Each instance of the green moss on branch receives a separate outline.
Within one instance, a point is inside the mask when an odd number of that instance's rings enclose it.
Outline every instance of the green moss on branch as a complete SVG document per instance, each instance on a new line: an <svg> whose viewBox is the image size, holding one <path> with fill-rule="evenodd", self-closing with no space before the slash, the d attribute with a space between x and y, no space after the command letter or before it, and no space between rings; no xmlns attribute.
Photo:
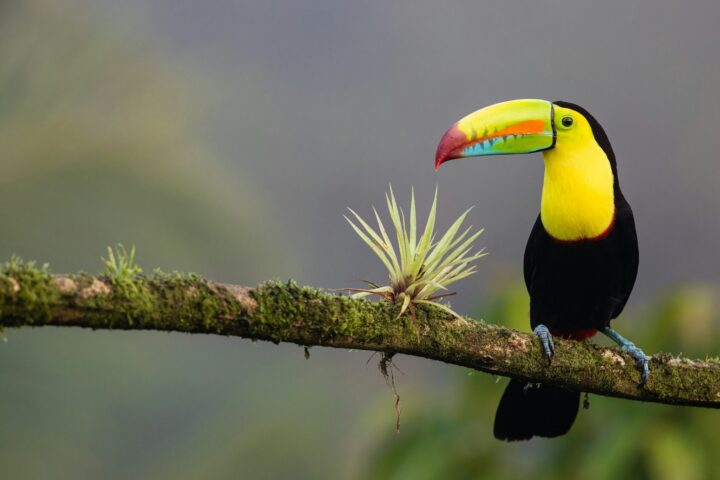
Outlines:
<svg viewBox="0 0 720 480"><path fill-rule="evenodd" d="M457 319L434 307L418 307L412 319L407 313L398 319L399 306L385 302L371 302L328 293L291 283L268 282L254 289L206 281L199 276L159 273L149 276L137 274L95 276L85 273L69 275L52 275L47 268L13 259L4 265L0 274L0 326L75 326L95 329L156 330L227 335L267 341L402 353L469 367L489 373L562 386L570 389L617 397L663 403L720 408L720 362L676 358L666 354L655 355L652 360L650 381L646 387L639 388L639 374L631 358L616 349L598 347L586 342L556 340L556 353L552 366L547 366L538 341L531 335L467 319Z"/></svg>

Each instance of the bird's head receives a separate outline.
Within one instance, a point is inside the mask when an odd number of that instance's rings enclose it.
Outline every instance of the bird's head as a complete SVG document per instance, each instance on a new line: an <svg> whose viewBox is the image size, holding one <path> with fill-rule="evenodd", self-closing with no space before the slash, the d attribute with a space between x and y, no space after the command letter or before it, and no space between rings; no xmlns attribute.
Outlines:
<svg viewBox="0 0 720 480"><path fill-rule="evenodd" d="M572 240L594 238L606 232L614 219L616 194L620 195L615 158L605 133L597 121L584 108L565 102L551 102L534 99L508 101L485 107L463 118L450 127L438 145L435 162L436 171L442 163L455 159L481 156L541 152L545 160L545 170L541 206L541 218L546 231L558 240Z"/></svg>
<svg viewBox="0 0 720 480"><path fill-rule="evenodd" d="M587 111L576 105L565 102L552 102L536 99L521 99L494 104L476 111L459 120L448 129L438 145L435 160L436 171L444 162L455 159L491 155L518 154L554 150L560 153L583 149L592 144L601 147L615 172L614 156L602 127Z"/></svg>

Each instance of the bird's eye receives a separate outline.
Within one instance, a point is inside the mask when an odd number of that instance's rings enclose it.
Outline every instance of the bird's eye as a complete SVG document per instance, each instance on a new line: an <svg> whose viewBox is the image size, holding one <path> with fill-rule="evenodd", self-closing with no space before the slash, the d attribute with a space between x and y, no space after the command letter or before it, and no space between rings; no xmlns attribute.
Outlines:
<svg viewBox="0 0 720 480"><path fill-rule="evenodd" d="M564 127L568 127L572 126L574 121L572 117L568 116L562 118L561 122Z"/></svg>

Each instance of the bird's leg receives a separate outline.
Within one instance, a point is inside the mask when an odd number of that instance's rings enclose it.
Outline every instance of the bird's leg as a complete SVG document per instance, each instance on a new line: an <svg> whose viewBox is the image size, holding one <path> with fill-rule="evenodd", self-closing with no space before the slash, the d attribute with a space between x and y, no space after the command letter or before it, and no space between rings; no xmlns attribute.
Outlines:
<svg viewBox="0 0 720 480"><path fill-rule="evenodd" d="M622 336L617 332L609 327L605 327L600 331L607 336L620 346L623 351L627 353L636 360L638 367L641 372L641 387L647 383L649 376L649 357L639 348L632 342Z"/></svg>
<svg viewBox="0 0 720 480"><path fill-rule="evenodd" d="M551 334L546 326L541 323L534 328L533 332L540 340L545 354L548 359L548 362L551 363L554 352L554 346Z"/></svg>

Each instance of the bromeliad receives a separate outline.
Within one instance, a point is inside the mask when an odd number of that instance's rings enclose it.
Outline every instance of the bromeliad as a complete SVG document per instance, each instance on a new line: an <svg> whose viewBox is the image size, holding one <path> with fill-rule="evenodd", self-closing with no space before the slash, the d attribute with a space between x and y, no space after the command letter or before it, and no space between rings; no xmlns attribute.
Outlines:
<svg viewBox="0 0 720 480"><path fill-rule="evenodd" d="M397 242L394 246L376 209L372 208L377 222L377 231L366 222L354 210L349 209L357 223L345 217L360 238L372 249L388 270L390 284L383 287L369 281L370 289L353 289L356 297L378 295L390 301L401 303L400 315L417 304L431 304L456 316L460 316L438 300L452 294L443 292L450 285L476 272L475 262L486 254L482 250L472 253L473 243L483 231L472 232L472 226L460 232L470 209L464 212L438 240L435 230L437 203L437 188L435 193L431 209L422 234L417 236L418 225L416 211L414 189L411 195L410 211L407 221L395 198L391 186L390 193L385 195L387 206Z"/></svg>

